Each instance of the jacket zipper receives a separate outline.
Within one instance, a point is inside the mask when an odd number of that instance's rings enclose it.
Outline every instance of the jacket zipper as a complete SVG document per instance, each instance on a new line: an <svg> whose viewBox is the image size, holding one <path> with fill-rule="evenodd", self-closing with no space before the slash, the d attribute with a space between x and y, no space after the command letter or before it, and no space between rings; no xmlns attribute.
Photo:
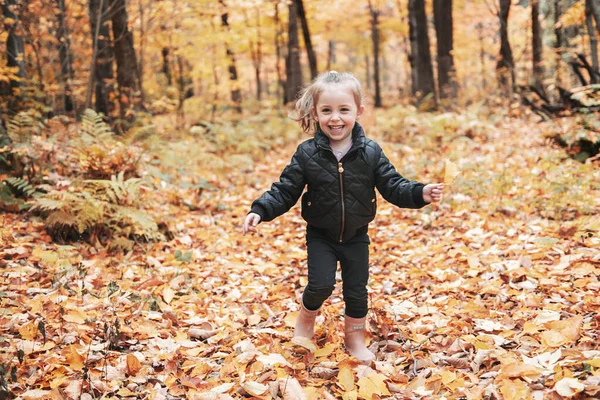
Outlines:
<svg viewBox="0 0 600 400"><path fill-rule="evenodd" d="M342 175L344 171L343 167L341 162L338 162L338 170L340 181L341 206L342 213L341 217L341 222L340 243L341 243L343 239L343 235L345 227L345 211L344 196L343 177Z"/></svg>

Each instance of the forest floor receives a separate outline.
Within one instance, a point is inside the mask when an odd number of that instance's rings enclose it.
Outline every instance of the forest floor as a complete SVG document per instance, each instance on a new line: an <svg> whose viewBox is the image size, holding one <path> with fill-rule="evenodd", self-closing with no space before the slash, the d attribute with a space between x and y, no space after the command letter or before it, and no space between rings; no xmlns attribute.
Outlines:
<svg viewBox="0 0 600 400"><path fill-rule="evenodd" d="M368 135L377 140L402 175L425 183L443 181L445 159L451 159L461 172L447 188L442 202L417 210L397 209L378 197L378 216L371 226L369 345L379 358L370 366L361 366L345 354L343 342L343 303L339 284L317 319L314 350L290 344L300 294L307 281L304 225L298 205L280 219L259 225L257 234L242 236L240 227L252 201L274 182L302 139L299 134L259 156L212 174L207 163L197 171L215 187L200 194L188 193L191 202L175 202L155 192L153 213L167 219L174 238L162 242L137 245L126 254L112 254L100 245L52 243L41 221L26 214L1 214L0 283L0 390L24 399L73 398L189 399L270 398L300 399L415 398L522 399L597 398L600 394L600 170L597 164L580 164L544 142L548 132L571 129L568 121L538 122L532 115L508 116L471 112L425 115L393 109L375 113L363 121Z"/></svg>

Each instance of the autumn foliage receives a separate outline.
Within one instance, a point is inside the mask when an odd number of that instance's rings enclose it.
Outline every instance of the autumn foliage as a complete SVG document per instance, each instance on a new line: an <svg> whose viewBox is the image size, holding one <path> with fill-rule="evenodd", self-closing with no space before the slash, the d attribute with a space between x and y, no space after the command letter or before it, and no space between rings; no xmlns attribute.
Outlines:
<svg viewBox="0 0 600 400"><path fill-rule="evenodd" d="M593 163L582 164L547 146L544 137L558 129L570 129L576 121L542 123L524 111L512 116L472 108L463 113L419 114L407 106L371 113L364 121L367 132L380 140L390 158L406 176L428 182L454 176L442 203L418 211L396 209L384 202L371 228L370 347L379 358L372 366L360 366L345 353L341 333L343 305L339 286L317 320L315 343L304 347L290 344L299 296L306 283L304 228L297 206L273 223L261 224L257 235L243 237L239 229L251 201L274 180L301 137L295 126L273 115L244 122L239 127L249 132L277 131L281 134L254 141L277 149L253 152L238 141L208 139L201 134L140 140L136 146L155 149L140 159L138 174L148 179L142 189L152 195L139 198L146 212L169 227L170 235L157 242L137 241L120 252L100 241L59 244L52 241L42 219L26 214L3 214L0 241L1 362L0 391L5 398L170 398L221 399L245 397L298 399L333 398L417 398L522 399L597 396L600 390L598 335L599 202L598 169ZM170 119L156 119L156 129L168 131ZM76 183L54 176L58 186L73 188ZM211 127L226 137L227 124ZM67 128L55 126L55 136L67 135Z"/></svg>

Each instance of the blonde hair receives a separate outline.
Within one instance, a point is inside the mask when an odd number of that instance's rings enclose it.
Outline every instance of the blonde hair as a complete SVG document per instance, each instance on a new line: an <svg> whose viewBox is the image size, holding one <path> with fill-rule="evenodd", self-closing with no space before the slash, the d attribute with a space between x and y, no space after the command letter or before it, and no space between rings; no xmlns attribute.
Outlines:
<svg viewBox="0 0 600 400"><path fill-rule="evenodd" d="M300 91L298 99L295 105L295 112L289 116L300 123L302 131L306 133L317 130L318 124L313 117L312 110L318 101L319 96L323 92L325 88L331 85L342 85L350 89L358 108L363 104L363 97L361 84L353 74L345 72L340 73L336 71L329 71L318 76L312 83L305 87Z"/></svg>

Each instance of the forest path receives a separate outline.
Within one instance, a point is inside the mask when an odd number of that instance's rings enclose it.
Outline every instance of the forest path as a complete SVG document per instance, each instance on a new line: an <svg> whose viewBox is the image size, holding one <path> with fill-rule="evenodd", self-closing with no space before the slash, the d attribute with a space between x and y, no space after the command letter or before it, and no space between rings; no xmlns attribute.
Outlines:
<svg viewBox="0 0 600 400"><path fill-rule="evenodd" d="M32 391L30 398L89 393L117 393L122 397L222 399L243 391L267 399L281 377L291 389L297 381L309 398L368 396L369 387L384 397L388 390L410 390L407 395L429 392L436 396L477 398L486 391L521 390L514 398L527 398L527 393L553 391L555 381L574 375L591 388L593 383L582 362L600 359L597 349L600 303L600 239L587 233L597 232L600 207L600 171L563 158L561 153L543 145L543 124L491 116L486 120L458 114L398 117L390 112L364 122L367 134L377 140L402 175L425 182L440 181L447 157L462 169L442 201L419 210L398 209L378 198L378 216L371 226L369 344L379 357L374 370L365 370L348 361L343 346L341 284L325 304L317 321L314 355L290 344L300 295L306 284L305 226L298 205L277 220L259 225L257 234L242 236L241 226L252 202L277 179L301 139L265 153L263 160L214 176L219 189L202 193L192 211L181 205L156 201L155 214L168 215L175 237L168 241L140 246L126 255L115 255L81 244L66 246L50 243L39 222L4 214L4 226L11 226L11 237L3 233L5 261L10 256L0 296L6 317L0 316L2 360L19 366L19 393ZM18 365L19 351L23 352L26 362Z"/></svg>

